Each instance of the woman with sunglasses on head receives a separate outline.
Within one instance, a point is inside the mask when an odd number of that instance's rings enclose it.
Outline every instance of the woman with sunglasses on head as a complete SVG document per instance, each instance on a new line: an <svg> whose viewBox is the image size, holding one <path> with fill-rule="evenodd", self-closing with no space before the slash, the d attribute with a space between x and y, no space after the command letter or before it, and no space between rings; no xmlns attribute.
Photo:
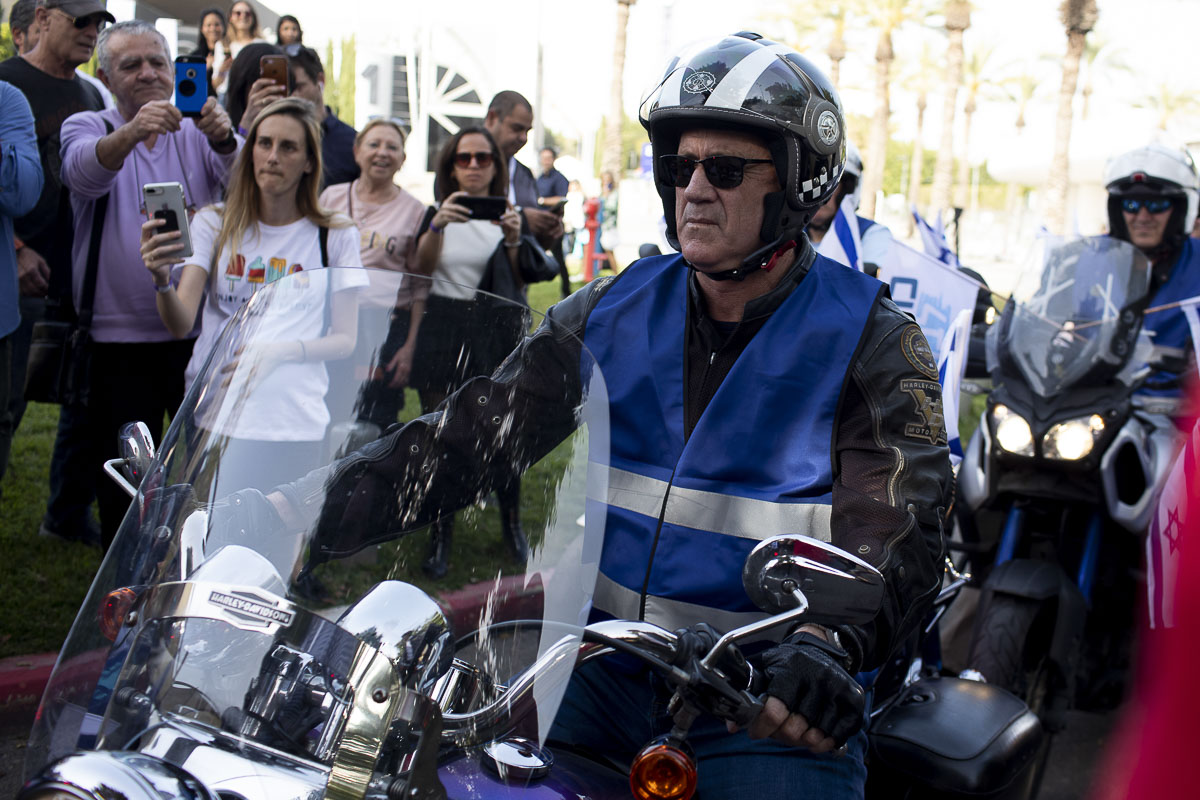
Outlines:
<svg viewBox="0 0 1200 800"><path fill-rule="evenodd" d="M261 35L257 15L253 7L245 0L238 0L231 5L228 16L229 28L228 34L229 44L229 57L236 59L244 46L254 42L265 42Z"/></svg>
<svg viewBox="0 0 1200 800"><path fill-rule="evenodd" d="M232 61L228 56L228 42L226 38L228 27L224 13L215 6L202 10L200 17L198 43L191 55L205 57L208 71L209 89L210 95L222 92Z"/></svg>
<svg viewBox="0 0 1200 800"><path fill-rule="evenodd" d="M435 190L442 201L427 211L417 245L417 270L436 279L432 287L418 344L412 384L418 389L423 410L431 411L468 378L493 372L528 330L528 316L515 305L484 318L474 300L478 288L526 307L525 284L557 277L557 267L531 235L522 235L521 216L506 199L508 178L497 143L484 127L467 127L453 135L438 154ZM507 486L497 488L503 535L513 557L522 563L528 558L528 545L519 520L519 477L514 476ZM440 578L447 572L454 516L448 515L432 524L429 555L422 567L428 576ZM506 208L497 221L477 218L464 200L487 197L500 198Z"/></svg>
<svg viewBox="0 0 1200 800"><path fill-rule="evenodd" d="M347 217L320 207L317 189L321 168L319 129L309 104L295 98L274 102L256 118L233 167L225 203L202 208L191 221L192 257L180 257L179 231L158 232L163 222L155 218L143 224L141 254L157 288L156 303L159 315L170 332L180 338L192 330L202 305L201 328L185 377L190 384L212 352L227 321L266 284L296 272L310 272L326 266L361 267L357 230ZM225 486L266 488L290 479L289 464L310 463L323 444L330 413L324 404L311 401L323 397L329 380L324 362L345 357L353 350L357 322L356 301L343 291L367 284L362 270L338 270L328 277L332 311L327 321L319 309L298 308L290 328L260 337L268 341L256 353L217 354L230 360L224 369L236 378L238 362L253 358L254 380L277 382L276 408L244 412L233 424L232 440L255 448L254 457L241 460L256 467L254 476L222 477Z"/></svg>
<svg viewBox="0 0 1200 800"><path fill-rule="evenodd" d="M322 206L345 213L359 228L363 266L389 271L419 275L416 253L418 231L426 209L416 197L396 185L395 176L405 161L405 130L394 120L377 118L369 121L356 136L353 153L362 175L356 180L327 188L320 197ZM365 304L363 325L388 325L388 335L376 359L375 375L363 385L360 400L359 420L374 424L382 431L395 422L404 403L404 388L409 382L420 323L425 310L430 285L423 274L419 280L402 280L399 290L386 289ZM395 288L395 280L375 280L376 284Z"/></svg>

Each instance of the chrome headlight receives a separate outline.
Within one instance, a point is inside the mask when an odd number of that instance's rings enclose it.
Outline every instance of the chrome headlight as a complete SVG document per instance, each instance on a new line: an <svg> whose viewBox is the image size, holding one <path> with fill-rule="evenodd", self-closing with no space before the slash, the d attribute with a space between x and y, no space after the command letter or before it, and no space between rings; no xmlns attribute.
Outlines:
<svg viewBox="0 0 1200 800"><path fill-rule="evenodd" d="M991 415L997 441L1002 449L1008 452L1024 456L1034 456L1034 443L1032 431L1029 424L1023 417L1001 404L997 404L992 410Z"/></svg>
<svg viewBox="0 0 1200 800"><path fill-rule="evenodd" d="M28 783L18 796L20 800L104 800L108 798L125 798L129 800L158 800L164 796L184 800L215 800L216 796L187 771L156 758L136 752L120 751L89 751L69 755L44 768L39 775Z"/></svg>
<svg viewBox="0 0 1200 800"><path fill-rule="evenodd" d="M1105 422L1101 416L1094 414L1087 417L1077 418L1054 424L1043 438L1043 454L1047 459L1078 461L1088 456L1092 451L1096 441L1105 429Z"/></svg>

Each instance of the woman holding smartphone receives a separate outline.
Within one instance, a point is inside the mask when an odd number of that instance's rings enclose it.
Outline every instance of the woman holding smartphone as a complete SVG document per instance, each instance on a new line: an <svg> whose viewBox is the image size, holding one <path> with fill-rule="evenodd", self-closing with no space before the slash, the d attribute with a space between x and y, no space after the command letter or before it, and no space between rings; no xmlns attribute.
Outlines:
<svg viewBox="0 0 1200 800"><path fill-rule="evenodd" d="M471 205L475 198L506 198L508 174L494 138L482 127L466 127L450 138L438 156L435 183L443 197L439 205L428 210L417 245L417 270L440 280L433 283L417 349L412 384L418 388L423 410L432 410L467 378L492 373L528 330L528 314L499 313L481 320L483 304L473 302L479 288L526 307L525 283L555 278L558 269L531 235L522 235L521 215L506 201L501 201L504 211L495 219L485 219L484 205ZM497 487L504 538L514 558L522 562L528 558L528 546L519 519L520 477L514 476L507 486ZM447 515L432 525L430 550L422 569L433 578L440 578L447 572L454 517Z"/></svg>
<svg viewBox="0 0 1200 800"><path fill-rule="evenodd" d="M225 203L202 208L191 221L192 257L180 258L179 232L158 232L163 222L153 218L142 226L141 255L157 289L156 306L163 323L176 338L191 331L202 302L201 331L185 376L189 384L208 359L227 320L264 285L291 273L329 266L361 267L357 231L347 218L319 206L317 189L321 168L319 127L308 103L288 98L270 105L256 118L233 168ZM313 463L313 451L323 447L329 413L323 402L311 400L323 397L329 379L323 362L347 356L354 348L357 315L355 299L342 291L366 284L363 270L338 270L328 277L320 276L332 294L332 312L326 321L323 302L312 303L314 292L296 292L298 305L287 329L262 333L260 338L268 343L253 353L217 354L228 361L224 368L234 378L241 360L253 364L254 380L270 382L269 390L254 393L255 400L271 399L271 408L244 409L238 419L225 422L230 443L254 448L254 456L224 462L254 464L255 474L235 477L222 474L223 483L234 490L250 487L267 488L297 477L288 473L290 463ZM172 284L172 272L178 273L178 288Z"/></svg>

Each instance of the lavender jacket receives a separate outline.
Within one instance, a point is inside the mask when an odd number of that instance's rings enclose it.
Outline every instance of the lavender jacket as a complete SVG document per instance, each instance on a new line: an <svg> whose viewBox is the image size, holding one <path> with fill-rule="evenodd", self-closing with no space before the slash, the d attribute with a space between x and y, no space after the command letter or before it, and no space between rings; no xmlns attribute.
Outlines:
<svg viewBox="0 0 1200 800"><path fill-rule="evenodd" d="M142 210L142 184L175 180L184 186L185 200L193 210L220 200L226 177L244 141L238 136L238 148L228 155L217 154L190 118L184 118L180 131L159 136L152 151L140 142L115 173L101 165L96 154L97 141L106 135L105 118L117 129L127 122L116 108L98 112L81 112L68 118L61 128L62 182L69 188L74 215L73 294L76 307L80 305L95 200L108 193L109 199L100 248L92 332L96 342L160 342L174 339L161 322L156 306L154 283L140 256L141 226L146 218Z"/></svg>

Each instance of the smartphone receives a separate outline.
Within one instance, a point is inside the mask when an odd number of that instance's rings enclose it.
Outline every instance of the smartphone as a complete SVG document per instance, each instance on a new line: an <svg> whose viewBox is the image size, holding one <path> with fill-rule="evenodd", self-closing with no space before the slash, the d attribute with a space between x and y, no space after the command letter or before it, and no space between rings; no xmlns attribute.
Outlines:
<svg viewBox="0 0 1200 800"><path fill-rule="evenodd" d="M206 60L201 56L184 55L175 58L175 105L185 117L198 118L207 99L208 91Z"/></svg>
<svg viewBox="0 0 1200 800"><path fill-rule="evenodd" d="M488 220L499 220L507 208L507 198L494 196L467 196L457 198L456 203L465 207L471 211L473 219Z"/></svg>
<svg viewBox="0 0 1200 800"><path fill-rule="evenodd" d="M276 84L284 88L289 95L292 90L291 73L287 56L279 54L267 54L260 57L260 73L261 77L270 79Z"/></svg>
<svg viewBox="0 0 1200 800"><path fill-rule="evenodd" d="M143 185L143 195L147 213L152 218L165 220L166 224L158 229L159 233L177 230L182 234L180 241L184 248L177 254L183 257L189 257L194 254L190 237L189 221L182 186L179 182L162 182Z"/></svg>

